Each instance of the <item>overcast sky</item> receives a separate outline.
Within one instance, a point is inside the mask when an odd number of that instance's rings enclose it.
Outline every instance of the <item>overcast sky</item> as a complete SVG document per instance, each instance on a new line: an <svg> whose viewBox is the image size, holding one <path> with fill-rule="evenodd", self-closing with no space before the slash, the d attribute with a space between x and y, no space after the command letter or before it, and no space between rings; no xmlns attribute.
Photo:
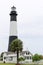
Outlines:
<svg viewBox="0 0 43 65"><path fill-rule="evenodd" d="M35 54L33 53L36 53L43 54L43 0L0 0L0 53L4 51L7 51L8 49L9 33L11 31L9 30L10 26L10 18L9 14L11 10L11 6L12 8L13 4L16 8L17 13L18 13L17 20L17 24L18 28L17 26L18 34L19 40L20 38L23 42L24 47L23 45L25 51L26 50L28 49L31 53Z"/></svg>

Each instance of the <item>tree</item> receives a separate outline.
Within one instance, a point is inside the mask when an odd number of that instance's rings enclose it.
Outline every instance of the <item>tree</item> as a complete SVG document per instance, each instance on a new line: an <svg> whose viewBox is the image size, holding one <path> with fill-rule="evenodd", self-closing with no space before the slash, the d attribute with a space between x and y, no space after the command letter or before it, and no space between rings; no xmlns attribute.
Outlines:
<svg viewBox="0 0 43 65"><path fill-rule="evenodd" d="M33 61L39 61L40 60L40 56L37 54L36 54L32 57Z"/></svg>
<svg viewBox="0 0 43 65"><path fill-rule="evenodd" d="M32 57L33 61L38 61L43 59L43 55L36 54Z"/></svg>
<svg viewBox="0 0 43 65"><path fill-rule="evenodd" d="M23 48L22 42L23 43L20 39L16 39L14 40L13 40L10 46L10 50L13 52L15 52L16 50L17 54L17 65L19 63L19 59L18 61L19 57L19 52L21 52Z"/></svg>
<svg viewBox="0 0 43 65"><path fill-rule="evenodd" d="M20 57L19 60L20 64L21 63L26 60L25 59L24 57Z"/></svg>
<svg viewBox="0 0 43 65"><path fill-rule="evenodd" d="M41 61L43 59L43 55L39 55Z"/></svg>

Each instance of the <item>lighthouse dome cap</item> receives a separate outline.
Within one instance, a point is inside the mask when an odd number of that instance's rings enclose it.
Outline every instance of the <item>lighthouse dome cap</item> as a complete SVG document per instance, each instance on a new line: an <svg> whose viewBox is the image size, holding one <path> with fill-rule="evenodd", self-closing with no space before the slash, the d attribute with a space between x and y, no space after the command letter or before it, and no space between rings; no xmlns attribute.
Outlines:
<svg viewBox="0 0 43 65"><path fill-rule="evenodd" d="M16 7L14 6L10 8L13 10L11 11L15 11Z"/></svg>

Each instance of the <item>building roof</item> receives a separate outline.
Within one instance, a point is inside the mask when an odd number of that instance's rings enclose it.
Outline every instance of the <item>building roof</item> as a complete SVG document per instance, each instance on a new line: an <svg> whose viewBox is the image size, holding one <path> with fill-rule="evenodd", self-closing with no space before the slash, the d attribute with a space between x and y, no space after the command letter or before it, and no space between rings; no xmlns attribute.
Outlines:
<svg viewBox="0 0 43 65"><path fill-rule="evenodd" d="M33 54L29 51L22 51L21 54L23 54L27 53L32 55Z"/></svg>
<svg viewBox="0 0 43 65"><path fill-rule="evenodd" d="M26 51L19 52L21 55L22 55L26 53L33 55L32 54L31 52L26 50ZM16 54L17 52L2 52L5 53L8 55L11 54Z"/></svg>

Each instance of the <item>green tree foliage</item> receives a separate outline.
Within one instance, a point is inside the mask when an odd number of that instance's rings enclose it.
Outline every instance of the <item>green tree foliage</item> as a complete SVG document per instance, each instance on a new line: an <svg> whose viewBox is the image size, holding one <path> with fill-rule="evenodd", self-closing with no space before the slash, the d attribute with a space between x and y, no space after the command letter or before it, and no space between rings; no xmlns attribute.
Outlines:
<svg viewBox="0 0 43 65"><path fill-rule="evenodd" d="M39 55L41 61L42 58L43 60L43 55Z"/></svg>
<svg viewBox="0 0 43 65"><path fill-rule="evenodd" d="M22 57L21 58L20 56L19 61L24 61L26 59Z"/></svg>
<svg viewBox="0 0 43 65"><path fill-rule="evenodd" d="M33 61L39 61L40 59L39 55L37 54L36 54L32 57Z"/></svg>
<svg viewBox="0 0 43 65"><path fill-rule="evenodd" d="M42 59L43 59L43 56L41 55L35 54L32 58L33 61L38 61Z"/></svg>
<svg viewBox="0 0 43 65"><path fill-rule="evenodd" d="M17 39L13 40L10 46L10 50L13 52L15 52L16 50L17 54L17 65L19 63L19 59L18 61L19 55L19 51L22 51L23 47L23 46L22 42L23 43L20 39Z"/></svg>

